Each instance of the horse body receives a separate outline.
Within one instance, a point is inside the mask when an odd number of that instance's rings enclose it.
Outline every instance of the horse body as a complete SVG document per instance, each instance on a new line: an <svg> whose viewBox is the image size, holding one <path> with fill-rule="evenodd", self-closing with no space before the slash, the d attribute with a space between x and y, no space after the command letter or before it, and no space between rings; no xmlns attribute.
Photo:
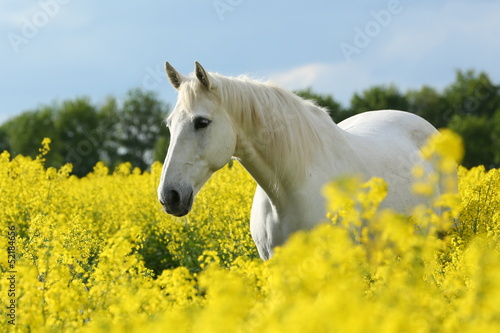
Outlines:
<svg viewBox="0 0 500 333"><path fill-rule="evenodd" d="M250 224L252 236L263 259L272 257L273 248L284 243L291 234L299 230L310 229L325 218L325 200L321 193L322 187L331 180L342 176L358 175L367 180L372 177L381 177L388 183L388 194L380 207L389 207L397 211L409 213L411 208L416 206L421 201L411 192L412 166L419 162L428 170L432 167L420 159L419 152L429 136L437 131L434 127L420 117L406 112L390 110L368 112L352 117L336 125L332 122L328 123L326 134L323 138L325 146L330 148L329 155L320 150L309 165L309 176L300 184L295 183L276 192L265 190L259 185L253 201ZM241 160L244 167L248 161ZM337 149L340 143L343 149Z"/></svg>
<svg viewBox="0 0 500 333"><path fill-rule="evenodd" d="M405 213L419 201L411 191L412 166L420 162L429 170L417 152L436 129L422 118L406 112L388 110L365 112L335 125L325 110L282 89L243 78L228 78L213 73L209 74L196 62L195 77L184 77L167 64L167 73L171 82L179 92L177 105L167 121L171 131L171 140L158 190L158 196L167 213L179 216L187 214L191 208L194 196L213 173L227 163L231 157L237 158L258 183L251 211L250 230L260 255L264 259L271 258L274 248L284 243L293 232L314 227L325 218L325 200L321 193L322 186L336 177L356 174L368 179L374 176L383 178L388 184L388 194L382 205Z"/></svg>

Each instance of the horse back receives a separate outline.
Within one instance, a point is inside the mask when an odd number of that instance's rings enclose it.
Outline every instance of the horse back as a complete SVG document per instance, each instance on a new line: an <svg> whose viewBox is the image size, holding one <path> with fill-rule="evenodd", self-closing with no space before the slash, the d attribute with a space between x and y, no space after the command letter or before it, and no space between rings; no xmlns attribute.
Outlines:
<svg viewBox="0 0 500 333"><path fill-rule="evenodd" d="M382 110L380 111L372 111L356 115L338 124L340 128L344 130L351 143L352 152L360 162L353 168L353 172L363 174L368 178L375 176L383 178L389 184L389 193L382 205L396 209L398 211L407 212L422 200L411 192L411 183L413 182L412 169L417 164L424 166L425 170L430 173L434 167L421 158L420 149L424 146L431 135L437 132L436 128L419 116L407 112L391 110ZM442 189L436 188L438 194Z"/></svg>
<svg viewBox="0 0 500 333"><path fill-rule="evenodd" d="M356 136L377 141L386 141L391 142L403 140L399 143L409 143L413 144L415 148L420 149L427 141L431 135L437 132L436 128L424 119L412 113L394 110L381 110L377 111L370 111L362 113L346 119L338 124L340 128L349 133Z"/></svg>

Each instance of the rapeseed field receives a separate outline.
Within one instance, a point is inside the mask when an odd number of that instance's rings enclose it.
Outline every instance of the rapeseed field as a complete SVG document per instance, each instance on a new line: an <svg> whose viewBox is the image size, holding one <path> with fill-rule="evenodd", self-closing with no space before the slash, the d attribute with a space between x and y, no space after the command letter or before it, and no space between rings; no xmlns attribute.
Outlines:
<svg viewBox="0 0 500 333"><path fill-rule="evenodd" d="M5 151L0 156L0 247L5 250L0 258L0 293L3 316L0 325L1 332L338 332L500 332L500 170L478 167L468 170L459 166L458 193L451 191L456 185L454 161L462 155L460 139L446 131L423 150L423 154L439 167L439 173L426 175L417 166L413 191L428 198L428 204L416 207L411 217L378 208L387 190L383 180L374 178L367 182L354 178L336 180L324 188L329 210L324 223L311 231L297 233L266 263L259 259L249 232L249 215L255 183L242 167L236 162L215 174L196 198L192 212L184 218L174 218L164 213L155 197L162 165L155 163L149 172L141 172L124 163L112 171L99 162L93 172L82 178L72 177L70 164L57 169L44 167L44 156L50 153L50 140L44 140L39 156L35 159L21 156L12 157ZM433 190L438 181L451 190L435 200Z"/></svg>

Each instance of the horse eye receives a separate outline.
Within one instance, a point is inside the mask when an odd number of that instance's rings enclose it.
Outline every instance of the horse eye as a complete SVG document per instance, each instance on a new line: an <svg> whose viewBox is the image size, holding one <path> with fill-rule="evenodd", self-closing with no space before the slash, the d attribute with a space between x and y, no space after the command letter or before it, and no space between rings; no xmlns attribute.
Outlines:
<svg viewBox="0 0 500 333"><path fill-rule="evenodd" d="M211 120L202 117L198 117L194 119L194 126L195 130L197 130L205 128L210 124Z"/></svg>

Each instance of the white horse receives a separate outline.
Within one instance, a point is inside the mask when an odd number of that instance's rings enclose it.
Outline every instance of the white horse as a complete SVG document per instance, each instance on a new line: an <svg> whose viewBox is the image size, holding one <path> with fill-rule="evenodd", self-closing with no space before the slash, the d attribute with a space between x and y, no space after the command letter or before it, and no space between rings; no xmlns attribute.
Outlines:
<svg viewBox="0 0 500 333"><path fill-rule="evenodd" d="M178 99L174 109L167 120L171 138L158 189L158 197L166 212L175 216L185 216L191 209L194 197L211 175L226 164L233 157L239 161L258 183L251 210L250 229L261 258L267 259L272 256L274 247L283 244L293 232L313 227L325 219L325 200L320 191L326 183L339 176L355 174L369 178L375 176L383 178L388 184L388 194L382 205L406 213L420 201L411 191L412 176L411 169L417 163L423 163L418 152L429 136L437 131L430 123L411 113L389 110L364 112L335 125L325 110L315 104L281 88L244 77L233 78L207 72L196 62L194 75L182 76L167 61L166 71L171 83L178 92Z"/></svg>

